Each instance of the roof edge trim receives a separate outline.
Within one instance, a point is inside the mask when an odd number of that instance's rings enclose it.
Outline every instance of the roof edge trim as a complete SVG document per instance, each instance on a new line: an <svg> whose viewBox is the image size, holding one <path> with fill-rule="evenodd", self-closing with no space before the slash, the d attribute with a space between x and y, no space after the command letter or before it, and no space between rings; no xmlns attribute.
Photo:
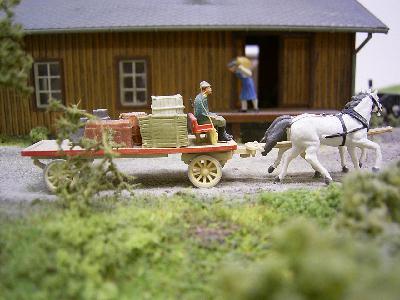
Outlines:
<svg viewBox="0 0 400 300"><path fill-rule="evenodd" d="M41 34L64 33L80 33L109 32L146 31L209 31L216 30L229 31L227 30L236 31L297 31L328 32L346 32L377 33L388 33L389 29L388 27L341 27L319 26L259 26L255 25L247 26L199 26L194 25L192 26L138 26L134 27L130 26L124 27L104 27L70 28L39 29L24 29L25 34Z"/></svg>

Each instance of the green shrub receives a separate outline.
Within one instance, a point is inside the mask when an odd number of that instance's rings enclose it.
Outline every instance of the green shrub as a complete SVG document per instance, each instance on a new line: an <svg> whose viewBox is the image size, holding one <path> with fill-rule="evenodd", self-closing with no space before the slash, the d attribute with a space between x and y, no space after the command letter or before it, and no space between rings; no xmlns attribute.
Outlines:
<svg viewBox="0 0 400 300"><path fill-rule="evenodd" d="M221 299L300 299L307 300L322 299L326 300L345 299L398 299L400 288L398 284L400 277L399 259L383 258L373 245L355 243L351 238L346 238L331 230L322 230L305 221L295 221L274 232L272 236L270 253L264 261L252 264L245 268L241 265L234 265L228 266L223 270L217 283L221 291Z"/></svg>
<svg viewBox="0 0 400 300"><path fill-rule="evenodd" d="M372 236L378 236L387 231L392 231L394 227L399 227L400 223L400 162L397 163L377 174L367 173L353 173L346 177L343 183L343 202L340 214L336 222L339 229L345 229L357 234Z"/></svg>
<svg viewBox="0 0 400 300"><path fill-rule="evenodd" d="M371 117L370 122L370 126L371 128L375 128L384 126L384 120L382 116L377 116L376 114L372 114Z"/></svg>
<svg viewBox="0 0 400 300"><path fill-rule="evenodd" d="M400 117L396 117L392 114L389 114L388 117L388 125L394 127L400 127Z"/></svg>
<svg viewBox="0 0 400 300"><path fill-rule="evenodd" d="M32 144L33 143L39 142L39 141L48 139L49 131L46 127L42 127L40 126L32 129L31 130L29 134Z"/></svg>
<svg viewBox="0 0 400 300"><path fill-rule="evenodd" d="M0 134L0 144L3 145L17 146L24 147L28 146L31 144L31 140L29 136L11 136L3 134Z"/></svg>
<svg viewBox="0 0 400 300"><path fill-rule="evenodd" d="M91 140L83 138L75 142L70 140L69 149L80 146L85 152L79 155L70 156L66 155L65 159L65 163L54 168L53 177L58 178L57 182L56 191L57 195L63 202L65 206L70 207L78 208L82 214L85 214L89 206L99 200L99 193L105 190L109 190L113 191L114 196L119 194L124 190L132 192L134 178L123 174L117 168L113 159L119 155L112 150L121 146L112 142L112 131L107 130L102 133L100 141ZM57 137L57 142L61 151L63 152L62 143L69 138L86 124L79 120L83 117L90 119L95 119L95 117L78 108L78 104L70 107L65 106L58 101L51 101L49 107L49 111L57 111L62 113L56 123ZM93 160L89 159L93 154L99 152L103 153L99 162L93 165Z"/></svg>
<svg viewBox="0 0 400 300"><path fill-rule="evenodd" d="M83 217L80 210L71 209L48 212L44 215L40 213L19 221L0 224L0 299L147 299L189 299L212 298L215 293L211 283L222 262L236 260L248 262L257 260L265 256L268 251L270 229L278 224L282 218L265 206L252 203L227 204L223 203L205 203L186 193L172 198L134 198L129 202L97 200L96 204L88 207L88 211Z"/></svg>
<svg viewBox="0 0 400 300"><path fill-rule="evenodd" d="M261 194L259 202L264 204L270 208L275 210L287 218L300 215L317 220L321 224L330 224L332 220L337 214L341 201L342 192L340 186L336 184L329 185L329 187L311 191L306 189L300 190L290 190L284 193L278 192L266 192Z"/></svg>

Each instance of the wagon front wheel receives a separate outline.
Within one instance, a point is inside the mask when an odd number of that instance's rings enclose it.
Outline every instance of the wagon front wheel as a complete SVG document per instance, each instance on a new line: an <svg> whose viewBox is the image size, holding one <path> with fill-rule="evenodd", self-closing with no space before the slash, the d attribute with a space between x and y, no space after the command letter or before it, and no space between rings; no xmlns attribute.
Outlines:
<svg viewBox="0 0 400 300"><path fill-rule="evenodd" d="M222 177L222 169L219 161L212 157L206 155L202 155L194 158L190 163L188 171L188 176L193 185L197 187L213 187L219 182Z"/></svg>
<svg viewBox="0 0 400 300"><path fill-rule="evenodd" d="M74 179L73 176L69 170L66 165L67 163L65 160L60 159L54 160L47 165L44 170L44 177L45 183L50 192L55 192L60 185L65 184L72 184Z"/></svg>

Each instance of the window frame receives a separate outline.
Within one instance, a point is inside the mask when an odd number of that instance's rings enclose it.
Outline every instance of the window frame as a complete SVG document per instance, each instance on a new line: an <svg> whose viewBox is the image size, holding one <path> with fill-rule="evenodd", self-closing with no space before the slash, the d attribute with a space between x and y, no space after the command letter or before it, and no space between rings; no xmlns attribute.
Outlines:
<svg viewBox="0 0 400 300"><path fill-rule="evenodd" d="M149 108L149 96L151 95L150 82L150 61L148 57L118 57L116 60L117 80L118 102L118 107L122 109L133 108ZM135 72L134 68L132 68L132 73L125 73L123 71L123 62L129 62L133 64L135 62L144 62L144 71L143 75L145 84L145 88L140 88L139 87L139 91L143 89L145 93L145 102L135 102L137 89L135 86L135 79L139 74ZM134 94L134 100L132 103L124 101L123 94L126 91L132 91ZM132 88L126 88L123 86L125 77L132 78ZM128 74L128 76L124 75Z"/></svg>
<svg viewBox="0 0 400 300"><path fill-rule="evenodd" d="M34 106L37 110L45 110L48 108L48 104L44 105L40 103L40 97L41 91L39 87L39 79L46 78L48 82L49 88L47 91L50 96L54 93L58 93L61 94L61 99L59 99L64 105L66 100L65 97L65 88L63 63L62 59L35 59L33 63L32 70L33 85L35 90L33 94ZM55 64L53 63L58 63L59 67L59 75L53 77L50 73L50 64ZM38 71L38 65L46 63L47 69L47 76L39 76ZM60 89L54 90L51 89L51 78L60 78Z"/></svg>

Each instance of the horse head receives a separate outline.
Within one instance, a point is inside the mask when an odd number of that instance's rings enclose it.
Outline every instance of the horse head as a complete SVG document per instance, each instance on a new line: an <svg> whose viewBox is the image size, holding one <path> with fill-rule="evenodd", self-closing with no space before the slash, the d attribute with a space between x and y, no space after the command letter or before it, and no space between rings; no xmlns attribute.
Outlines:
<svg viewBox="0 0 400 300"><path fill-rule="evenodd" d="M370 89L369 94L371 99L373 103L372 112L378 113L376 114L380 117L383 107L379 100L378 93L377 89L372 92Z"/></svg>
<svg viewBox="0 0 400 300"><path fill-rule="evenodd" d="M356 107L368 105L367 112L365 113L371 113L373 112L378 114L378 117L382 111L382 106L379 100L378 93L377 89L373 91L369 90L367 91L363 91L352 97L350 101L345 105L345 109L355 109Z"/></svg>

